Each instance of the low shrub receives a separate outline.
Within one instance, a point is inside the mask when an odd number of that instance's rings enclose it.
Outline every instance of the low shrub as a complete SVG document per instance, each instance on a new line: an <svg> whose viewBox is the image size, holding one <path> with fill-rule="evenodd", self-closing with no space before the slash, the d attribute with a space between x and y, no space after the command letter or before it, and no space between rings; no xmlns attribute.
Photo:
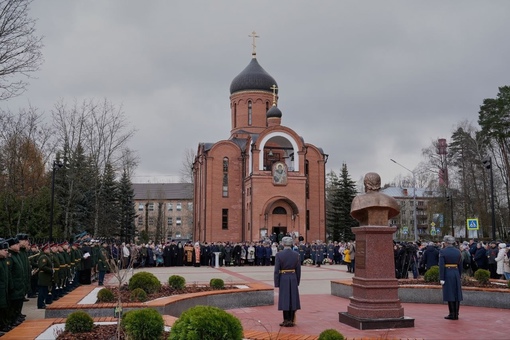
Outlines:
<svg viewBox="0 0 510 340"><path fill-rule="evenodd" d="M144 290L140 288L137 288L133 290L130 295L130 301L137 302L143 302L147 301L147 294Z"/></svg>
<svg viewBox="0 0 510 340"><path fill-rule="evenodd" d="M327 329L320 333L318 340L342 340L346 339L344 337L341 333L334 329Z"/></svg>
<svg viewBox="0 0 510 340"><path fill-rule="evenodd" d="M161 315L154 309L147 308L143 309L132 310L124 314L121 321L121 326L127 334L130 339L134 340L157 339L161 338L164 331L164 321Z"/></svg>
<svg viewBox="0 0 510 340"><path fill-rule="evenodd" d="M240 321L234 316L216 307L208 306L195 306L185 311L174 324L171 330L169 338L173 340L179 339L198 340L239 340L243 338L243 329Z"/></svg>
<svg viewBox="0 0 510 340"><path fill-rule="evenodd" d="M171 275L168 280L169 286L173 288L174 289L180 290L184 288L186 283L185 278L181 276L177 275Z"/></svg>
<svg viewBox="0 0 510 340"><path fill-rule="evenodd" d="M77 311L72 313L67 317L65 325L65 331L68 331L72 333L78 333L89 332L93 329L94 325L93 319L90 315L83 311Z"/></svg>
<svg viewBox="0 0 510 340"><path fill-rule="evenodd" d="M210 281L210 287L214 289L223 289L225 285L223 280L219 278L212 278Z"/></svg>
<svg viewBox="0 0 510 340"><path fill-rule="evenodd" d="M151 273L147 272L138 272L131 277L128 284L129 290L132 291L137 288L143 289L147 294L151 294L159 291L161 287L161 283L156 277L156 276Z"/></svg>
<svg viewBox="0 0 510 340"><path fill-rule="evenodd" d="M490 278L490 271L488 270L483 269L479 269L474 273L474 277L479 283L484 284L488 283Z"/></svg>
<svg viewBox="0 0 510 340"><path fill-rule="evenodd" d="M97 294L97 298L98 302L105 303L114 302L116 299L114 294L112 290L108 288L102 288Z"/></svg>
<svg viewBox="0 0 510 340"><path fill-rule="evenodd" d="M427 282L439 282L440 280L439 270L439 266L432 266L425 272L424 277L424 281Z"/></svg>

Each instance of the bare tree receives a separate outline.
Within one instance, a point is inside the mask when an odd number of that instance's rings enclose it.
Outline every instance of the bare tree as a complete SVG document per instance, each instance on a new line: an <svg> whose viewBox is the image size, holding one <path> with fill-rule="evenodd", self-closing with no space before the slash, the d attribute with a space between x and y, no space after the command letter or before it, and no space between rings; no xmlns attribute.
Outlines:
<svg viewBox="0 0 510 340"><path fill-rule="evenodd" d="M184 150L184 153L180 171L180 182L183 183L193 183L193 165L195 158L195 153L192 148L188 148Z"/></svg>
<svg viewBox="0 0 510 340"><path fill-rule="evenodd" d="M35 36L35 27L36 19L30 18L28 14L29 10L29 6L32 0L4 0L0 2L0 100L5 100L17 96L24 92L28 83L24 80L20 80L16 77L20 75L30 79L30 73L38 70L43 61L41 50L42 46L42 37Z"/></svg>

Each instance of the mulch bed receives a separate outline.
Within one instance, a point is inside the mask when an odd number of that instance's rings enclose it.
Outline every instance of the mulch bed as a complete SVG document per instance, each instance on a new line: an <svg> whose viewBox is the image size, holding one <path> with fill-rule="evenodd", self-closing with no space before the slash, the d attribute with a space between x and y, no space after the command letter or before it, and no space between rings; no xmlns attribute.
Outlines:
<svg viewBox="0 0 510 340"><path fill-rule="evenodd" d="M177 290L173 288L168 285L162 285L161 289L155 293L147 294L147 301L169 296L176 295L193 293L213 291L219 289L212 288L209 286L193 285L187 286L183 289ZM126 302L138 302L136 301L131 301L131 292L128 288L128 284L124 284L119 291L119 287L107 287L114 293L115 297L115 301L118 301L119 293L121 296L121 301ZM236 289L236 287L230 286L226 286L222 289Z"/></svg>
<svg viewBox="0 0 510 340"><path fill-rule="evenodd" d="M113 340L117 339L117 324L113 325L95 325L91 332L81 333L71 333L65 331L58 335L57 340L86 340L90 339L103 340ZM170 333L171 332L163 332L160 339L167 339ZM121 328L120 334L121 333L120 339L124 340L128 338Z"/></svg>
<svg viewBox="0 0 510 340"><path fill-rule="evenodd" d="M64 331L58 335L57 340L86 340L90 339L99 340L112 340L117 339L117 325L95 325L91 332L81 333L72 333ZM177 290L167 285L163 285L157 293L147 294L147 299L148 301L164 297L175 295L210 291L219 290L207 286L193 285L187 286L183 289ZM130 292L126 283L119 289L119 287L107 287L115 294L115 301L118 301L119 293L121 296L121 301L126 302L135 302L130 300L131 294L131 290ZM171 332L164 332L161 337L161 339L167 339L170 333ZM127 336L121 328L121 335L120 339L127 339ZM237 289L233 286L225 286L224 289Z"/></svg>

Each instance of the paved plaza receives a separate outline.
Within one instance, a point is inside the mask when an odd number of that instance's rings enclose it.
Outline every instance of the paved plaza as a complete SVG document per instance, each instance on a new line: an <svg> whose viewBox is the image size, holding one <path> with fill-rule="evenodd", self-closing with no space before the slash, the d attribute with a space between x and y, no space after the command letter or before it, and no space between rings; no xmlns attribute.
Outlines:
<svg viewBox="0 0 510 340"><path fill-rule="evenodd" d="M350 278L353 274L347 273L345 265L329 265L319 267L302 267L302 275L300 287L301 303L302 309L297 312L297 325L291 328L280 328L278 324L282 321L282 313L278 311L276 302L278 290L275 290L275 305L233 309L228 311L241 320L245 330L265 332L273 334L272 340L277 333L280 340L291 334L304 336L308 335L317 336L324 330L330 328L336 329L349 339L443 339L460 338L464 340L487 339L508 339L510 310L467 306L461 306L459 321L443 320L448 310L447 305L403 303L406 317L415 318L415 327L402 329L366 330L361 331L338 322L338 313L346 311L350 300L330 295L330 281ZM197 283L209 283L210 278L222 278L227 285L254 282L261 282L273 286L273 267L245 267L223 267L219 268L203 267L162 267L137 269L133 272L145 270L157 276L162 282L166 282L169 276L176 274L184 276L188 284ZM37 310L35 298L25 303L24 312L29 320L44 318L44 310ZM113 285L117 280L111 275L107 275L106 285Z"/></svg>

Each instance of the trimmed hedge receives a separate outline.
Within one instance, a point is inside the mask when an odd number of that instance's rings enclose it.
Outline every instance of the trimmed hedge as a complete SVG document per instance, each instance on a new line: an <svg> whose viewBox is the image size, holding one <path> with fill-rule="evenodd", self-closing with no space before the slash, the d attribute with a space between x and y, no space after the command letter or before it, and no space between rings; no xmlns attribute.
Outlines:
<svg viewBox="0 0 510 340"><path fill-rule="evenodd" d="M151 294L157 292L161 289L161 283L156 276L151 273L147 272L138 272L131 277L128 284L129 290L132 291L137 288L143 289L147 294Z"/></svg>
<svg viewBox="0 0 510 340"><path fill-rule="evenodd" d="M93 329L94 325L93 319L90 315L83 311L77 311L72 313L67 317L65 325L65 331L68 331L72 333L78 333L89 332Z"/></svg>
<svg viewBox="0 0 510 340"><path fill-rule="evenodd" d="M121 321L121 325L128 336L132 340L160 339L164 331L164 320L156 309L146 308L144 309L132 310L124 314Z"/></svg>

